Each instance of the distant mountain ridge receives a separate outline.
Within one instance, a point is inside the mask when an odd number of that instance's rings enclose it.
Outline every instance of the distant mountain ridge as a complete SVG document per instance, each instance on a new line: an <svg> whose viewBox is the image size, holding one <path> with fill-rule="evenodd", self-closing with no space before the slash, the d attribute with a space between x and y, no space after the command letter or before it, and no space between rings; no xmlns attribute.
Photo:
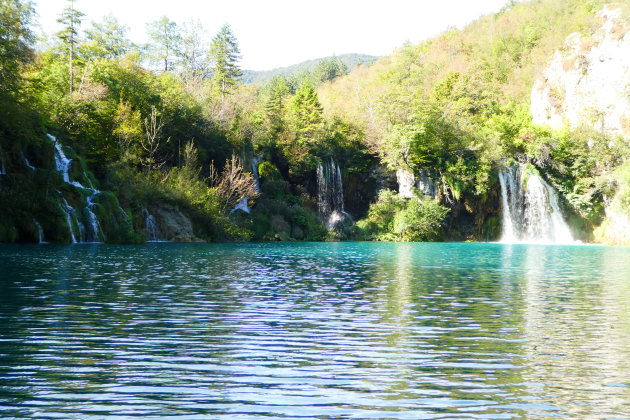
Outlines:
<svg viewBox="0 0 630 420"><path fill-rule="evenodd" d="M263 71L243 70L243 81L246 83L264 83L276 76L281 76L289 77L304 72L309 72L314 70L320 62L333 58L337 58L346 65L349 71L359 65L363 65L372 64L380 57L362 54L343 54L341 55L331 56L308 60L300 63L285 67L281 67L270 70Z"/></svg>

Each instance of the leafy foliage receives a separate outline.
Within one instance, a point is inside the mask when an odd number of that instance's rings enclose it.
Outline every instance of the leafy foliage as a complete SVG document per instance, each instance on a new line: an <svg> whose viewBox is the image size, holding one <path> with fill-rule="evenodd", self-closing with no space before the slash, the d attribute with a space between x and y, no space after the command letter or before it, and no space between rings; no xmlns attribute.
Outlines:
<svg viewBox="0 0 630 420"><path fill-rule="evenodd" d="M418 197L407 199L390 190L382 190L379 195L377 201L371 205L367 217L356 224L359 229L359 237L364 239L384 241L424 241L437 240L441 238L442 228L448 209L442 206L435 200Z"/></svg>
<svg viewBox="0 0 630 420"><path fill-rule="evenodd" d="M332 158L343 168L344 187L354 216L367 211L367 218L356 225L358 238L381 240L435 240L470 219L479 226L498 217L496 171L509 159L534 165L562 194L565 206L585 224L597 225L604 216L604 199L617 194L616 207L628 212L627 142L587 130L552 130L532 124L528 97L533 80L570 32L578 30L588 34L597 23L593 13L603 4L600 0L553 0L510 3L497 15L484 17L462 30L451 30L419 45L406 45L386 58L346 55L317 60L259 75L258 84L245 85L239 64L240 54L236 38L227 24L209 42L199 21L179 25L165 16L149 25L149 45L139 49L126 38L126 28L111 15L80 33L81 13L71 0L61 17L65 27L50 50L33 52L30 27L33 10L28 0L7 0L0 3L0 110L9 117L0 120L0 157L12 176L1 182L0 197L17 203L0 224L0 240L34 239L34 222L23 215L37 215L51 240L68 241L65 218L58 204L62 195L77 204L82 199L61 181L52 164L52 147L41 142L44 131L55 132L76 154L74 171L85 173L103 190L115 192L119 202L105 193L97 208L113 241L136 241L143 228L142 208L155 201L174 203L194 221L197 236L213 240L321 240L327 237L313 198L317 195L315 171L318 162ZM400 169L429 173L438 184L438 201L417 197L408 200L391 191L393 171ZM119 204L131 215L133 231L107 213ZM237 201L246 196L252 198L252 215L229 213ZM250 166L255 156L264 192L257 198ZM23 156L36 163L36 172L21 163ZM19 188L32 193L31 203Z"/></svg>

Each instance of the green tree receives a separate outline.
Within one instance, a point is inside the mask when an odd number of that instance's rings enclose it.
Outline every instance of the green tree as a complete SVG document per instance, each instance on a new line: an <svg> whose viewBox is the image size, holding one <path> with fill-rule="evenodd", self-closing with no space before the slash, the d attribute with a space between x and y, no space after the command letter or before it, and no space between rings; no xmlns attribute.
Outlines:
<svg viewBox="0 0 630 420"><path fill-rule="evenodd" d="M290 91L289 84L284 76L275 76L269 83L267 87L268 91L268 96L265 102L265 110L269 125L271 137L275 137L284 129L284 115L286 106L285 105L286 98Z"/></svg>
<svg viewBox="0 0 630 420"><path fill-rule="evenodd" d="M294 128L296 135L298 145L308 147L320 140L323 134L324 128L323 109L319 102L317 94L311 83L303 83L292 100L290 106Z"/></svg>
<svg viewBox="0 0 630 420"><path fill-rule="evenodd" d="M180 30L176 22L172 21L167 17L163 16L158 20L147 24L149 39L150 41L148 46L149 54L151 61L158 63L162 66L164 72L172 70L178 57L179 57L181 48L181 37Z"/></svg>
<svg viewBox="0 0 630 420"><path fill-rule="evenodd" d="M75 0L66 0L68 5L61 13L57 21L65 26L61 31L57 33L57 37L62 41L62 46L65 53L68 54L69 60L69 73L70 81L69 85L70 93L74 92L74 74L75 52L79 40L78 31L84 14L75 8Z"/></svg>
<svg viewBox="0 0 630 420"><path fill-rule="evenodd" d="M92 55L98 58L116 59L121 57L132 49L133 43L125 36L128 30L127 26L120 24L114 16L110 14L103 17L102 22L92 22L92 27L86 30L87 47Z"/></svg>
<svg viewBox="0 0 630 420"><path fill-rule="evenodd" d="M348 73L347 67L341 60L336 57L331 58L322 60L318 64L313 72L312 78L316 84L320 84L334 79L340 76L342 76Z"/></svg>
<svg viewBox="0 0 630 420"><path fill-rule="evenodd" d="M30 45L34 39L29 27L34 11L31 3L27 1L15 0L2 0L0 4L0 44L0 97L9 97L15 94L20 81L20 66L30 55Z"/></svg>
<svg viewBox="0 0 630 420"><path fill-rule="evenodd" d="M208 75L207 46L206 33L200 21L198 20L191 20L183 25L181 43L182 77L185 82L200 81Z"/></svg>
<svg viewBox="0 0 630 420"><path fill-rule="evenodd" d="M225 23L214 37L211 43L210 54L211 67L213 74L213 82L220 92L222 103L230 88L237 84L242 74L241 70L237 64L240 59L240 53L237 41L229 26Z"/></svg>
<svg viewBox="0 0 630 420"><path fill-rule="evenodd" d="M438 203L438 201L426 198L421 198L413 197L406 203L406 207L395 216L393 222L393 232L399 241L427 241L438 240L441 235L442 226L445 218L449 210Z"/></svg>

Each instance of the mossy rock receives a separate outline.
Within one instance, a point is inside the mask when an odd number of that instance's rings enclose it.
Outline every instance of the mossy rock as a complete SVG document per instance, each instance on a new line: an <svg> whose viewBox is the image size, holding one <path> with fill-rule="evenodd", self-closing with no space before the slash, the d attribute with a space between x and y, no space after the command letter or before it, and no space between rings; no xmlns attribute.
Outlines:
<svg viewBox="0 0 630 420"><path fill-rule="evenodd" d="M258 168L259 175L262 179L267 180L275 181L282 180L282 176L280 172L276 166L272 163L268 161L263 161L259 163Z"/></svg>

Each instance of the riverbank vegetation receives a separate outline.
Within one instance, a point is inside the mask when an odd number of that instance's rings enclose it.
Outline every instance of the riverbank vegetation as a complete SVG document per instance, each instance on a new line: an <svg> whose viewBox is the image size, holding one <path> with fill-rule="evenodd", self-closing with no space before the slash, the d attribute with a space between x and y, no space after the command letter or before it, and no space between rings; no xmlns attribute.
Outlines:
<svg viewBox="0 0 630 420"><path fill-rule="evenodd" d="M619 192L615 205L619 212L630 216L627 139L588 128L554 130L533 124L528 100L534 81L571 32L591 33L600 25L596 13L605 4L598 0L549 0L508 4L498 14L483 17L462 30L451 29L435 39L399 48L392 56L350 69L336 57L319 62L314 71L299 72L289 77L279 74L264 83L243 84L237 37L226 24L211 38L198 20L178 24L165 17L148 24L149 44L135 46L126 36L127 28L110 15L99 22L84 22L78 1L59 13L64 29L50 39L35 41L33 6L24 0L5 0L0 3L1 30L0 118L0 201L8 204L0 221L0 241L35 241L40 226L47 241L71 242L73 222L79 231L96 212L102 239L108 242L140 242L152 238L147 227L147 214L159 213L163 219L177 219L172 213L180 213L192 222L192 230L177 234L179 240L321 240L339 238L386 240L497 239L501 233L498 172L509 161L527 163L538 171L561 193L563 207L579 237L590 240L593 229L604 220L605 201ZM323 215L320 169L331 162L338 169L344 204ZM396 193L396 170L426 174L437 186L433 195L418 192L410 199ZM54 134L72 160L69 180L60 175L53 145L45 134ZM71 182L86 186L89 178L96 200ZM234 209L245 197L247 212ZM168 203L170 211L158 211L161 203ZM64 201L74 210L65 212ZM358 223L347 223L350 214Z"/></svg>

